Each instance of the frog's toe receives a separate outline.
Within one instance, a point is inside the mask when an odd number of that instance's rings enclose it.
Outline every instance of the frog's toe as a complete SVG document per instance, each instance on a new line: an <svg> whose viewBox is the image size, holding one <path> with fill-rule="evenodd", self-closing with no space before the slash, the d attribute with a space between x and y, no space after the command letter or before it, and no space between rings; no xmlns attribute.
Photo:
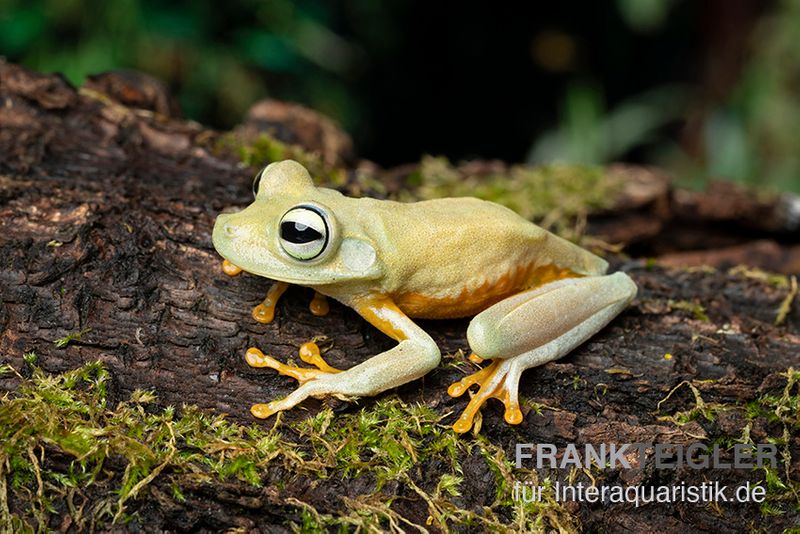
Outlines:
<svg viewBox="0 0 800 534"><path fill-rule="evenodd" d="M259 419L265 419L278 412L281 408L274 406L274 401L266 404L256 404L252 405L250 411L253 416Z"/></svg>
<svg viewBox="0 0 800 534"><path fill-rule="evenodd" d="M223 273L231 277L240 274L243 270L226 259L227 260L223 260L222 269Z"/></svg>
<svg viewBox="0 0 800 534"><path fill-rule="evenodd" d="M316 397L336 393L336 389L334 385L324 379L323 375L330 376L330 373L326 373L321 371L315 371L317 374L315 378L323 378L322 380L314 380L302 383L296 390L284 398L275 400L265 404L256 404L251 407L251 412L254 417L261 419L267 418L279 411L287 410L295 406L310 396Z"/></svg>
<svg viewBox="0 0 800 534"><path fill-rule="evenodd" d="M250 410L253 416L260 419L265 419L280 411L287 410L293 407L307 397L306 395L301 395L299 399L297 395L292 394L292 395L263 404L254 404ZM295 393L301 389L299 388Z"/></svg>
<svg viewBox="0 0 800 534"><path fill-rule="evenodd" d="M307 382L318 378L323 375L331 373L318 369L311 369L287 365L264 353L257 348L251 347L246 351L245 360L251 367L260 368L268 367L275 370L282 374L296 379L301 385Z"/></svg>
<svg viewBox="0 0 800 534"><path fill-rule="evenodd" d="M448 389L448 394L454 397L460 396L476 383L480 385L479 391L473 396L462 414L453 426L454 431L461 433L466 432L472 428L475 417L484 403L490 398L500 399L505 404L505 420L510 424L520 424L523 418L518 399L518 388L520 373L508 360L501 360L495 359L488 366L474 373L451 385Z"/></svg>
<svg viewBox="0 0 800 534"><path fill-rule="evenodd" d="M315 366L320 370L330 374L342 372L341 370L331 367L322 357L318 346L315 342L311 341L301 345L299 351L299 357L305 362Z"/></svg>
<svg viewBox="0 0 800 534"><path fill-rule="evenodd" d="M288 288L290 284L283 282L275 282L268 291L263 301L252 309L252 315L253 319L262 324L270 324L274 319L276 306L281 297Z"/></svg>
<svg viewBox="0 0 800 534"><path fill-rule="evenodd" d="M312 314L316 316L326 316L329 312L329 304L325 295L316 292L312 300L309 305L309 308Z"/></svg>
<svg viewBox="0 0 800 534"><path fill-rule="evenodd" d="M468 358L471 362L477 365L482 364L485 360L473 352Z"/></svg>
<svg viewBox="0 0 800 534"><path fill-rule="evenodd" d="M271 323L274 319L275 313L275 305L268 305L263 302L253 308L252 312L252 316L254 320L258 322L263 324L267 324Z"/></svg>

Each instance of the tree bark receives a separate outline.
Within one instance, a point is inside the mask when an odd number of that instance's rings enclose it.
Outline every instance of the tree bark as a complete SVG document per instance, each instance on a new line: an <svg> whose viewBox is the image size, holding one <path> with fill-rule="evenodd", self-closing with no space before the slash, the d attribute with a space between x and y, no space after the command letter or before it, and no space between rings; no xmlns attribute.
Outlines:
<svg viewBox="0 0 800 534"><path fill-rule="evenodd" d="M127 108L100 85L79 92L58 76L37 74L0 62L0 327L0 362L24 369L23 354L34 351L43 370L56 374L99 359L113 376L113 398L124 401L135 389L154 389L162 406L192 404L250 425L249 405L286 395L296 384L276 373L248 368L242 355L252 345L282 360L295 357L298 345L324 333L334 342L326 357L334 367L348 367L392 345L353 311L332 301L329 315L319 318L309 312L310 290L292 287L280 302L274 323L263 325L251 320L250 311L263 297L271 282L246 274L232 279L222 274L210 237L215 216L227 207L248 204L253 173L230 154L218 155L213 147L220 134L167 114L175 107L161 94L153 99L159 112L148 111L146 91ZM691 442L740 435L746 422L745 404L784 391L787 368L800 366L800 313L795 302L779 327L774 321L791 288L770 282L755 271L669 267L644 260L613 258L615 266L629 272L640 288L634 304L597 336L561 360L524 373L520 395L556 409L529 413L518 428L505 425L498 404L484 407L482 435L513 459L515 443ZM624 241L643 257L665 254L668 265L711 263L723 267L755 259L760 267L791 274L800 271L795 200L785 197L756 202L733 187L709 196L675 190L659 172L633 167L618 167L629 179L613 210L589 215L589 230L608 241ZM138 510L148 518L148 530L194 528L272 528L299 514L291 499L300 498L324 511L342 494L369 493L348 481L326 479L307 495L296 486L256 488L229 482L197 486L184 504L170 498L159 484L139 497ZM746 528L782 529L800 522L799 509L788 506L778 515L763 516L758 504L706 506L683 503L643 505L580 503L569 508L586 530L736 531ZM448 397L446 387L463 376L463 371L444 364L420 381L398 388L401 398L452 415L444 421L451 424L468 400ZM763 470L659 470L650 466L609 479L642 484L698 483L707 479L733 484L764 479ZM466 349L465 321L420 321L447 355ZM492 502L491 488L472 475L487 469L466 465L464 477L471 489L462 495L459 506L479 511ZM730 405L711 421L700 417L682 426L658 417L697 407L690 383L707 404ZM405 485L387 488L413 504L400 504L401 515L418 524L426 524L426 504ZM291 142L307 140L307 150L349 148L346 140L313 142L321 136L292 130L309 122L283 122ZM790 476L800 480L800 438L794 425L789 436ZM765 419L756 419L750 434L755 443L779 436L779 429ZM0 376L0 389L13 396L20 378ZM337 410L354 411L377 401L363 398L358 405L336 404ZM63 349L53 342L74 332L84 332ZM293 421L308 417L308 410L291 410L283 419ZM389 181L405 172L377 170L373 172ZM733 195L746 206L724 211ZM315 414L322 403L311 400L304 405ZM330 161L351 161L349 156L329 156Z"/></svg>

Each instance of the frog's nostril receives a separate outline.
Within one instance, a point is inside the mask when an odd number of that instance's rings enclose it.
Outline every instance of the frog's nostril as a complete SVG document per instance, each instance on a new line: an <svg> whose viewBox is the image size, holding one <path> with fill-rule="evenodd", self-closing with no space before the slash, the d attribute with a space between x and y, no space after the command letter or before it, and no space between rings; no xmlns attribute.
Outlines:
<svg viewBox="0 0 800 534"><path fill-rule="evenodd" d="M228 224L223 225L223 230L226 236L231 237L235 236L236 232L236 230L235 226Z"/></svg>

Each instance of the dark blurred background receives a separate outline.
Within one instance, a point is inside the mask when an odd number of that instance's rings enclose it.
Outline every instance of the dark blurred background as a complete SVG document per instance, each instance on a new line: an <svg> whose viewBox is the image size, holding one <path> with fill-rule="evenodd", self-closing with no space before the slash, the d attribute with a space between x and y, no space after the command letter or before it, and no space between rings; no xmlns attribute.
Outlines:
<svg viewBox="0 0 800 534"><path fill-rule="evenodd" d="M0 0L0 55L41 71L61 71L78 86L88 74L119 68L139 69L163 79L180 99L185 116L224 130L239 122L254 100L270 97L303 103L336 119L354 138L359 155L386 166L418 160L422 154L444 155L452 159L497 158L512 162L564 161L598 163L620 160L661 165L673 171L685 185L699 186L712 177L723 177L767 189L800 191L800 0L620 0L600 2L449 2L349 0L191 1L118 0L113 2L69 0Z"/></svg>

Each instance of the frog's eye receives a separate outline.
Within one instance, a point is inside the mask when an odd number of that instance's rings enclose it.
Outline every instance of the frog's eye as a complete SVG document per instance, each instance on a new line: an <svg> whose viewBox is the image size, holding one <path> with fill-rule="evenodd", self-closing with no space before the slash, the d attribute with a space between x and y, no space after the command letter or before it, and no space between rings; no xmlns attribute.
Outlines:
<svg viewBox="0 0 800 534"><path fill-rule="evenodd" d="M324 217L316 208L308 206L299 206L288 211L281 219L279 233L281 246L286 253L298 260L310 260L319 256L325 249L329 240L329 231L327 223Z"/></svg>
<svg viewBox="0 0 800 534"><path fill-rule="evenodd" d="M258 173L254 179L252 186L252 189L254 198L257 197L257 196L259 189L261 179L263 174L263 170Z"/></svg>

